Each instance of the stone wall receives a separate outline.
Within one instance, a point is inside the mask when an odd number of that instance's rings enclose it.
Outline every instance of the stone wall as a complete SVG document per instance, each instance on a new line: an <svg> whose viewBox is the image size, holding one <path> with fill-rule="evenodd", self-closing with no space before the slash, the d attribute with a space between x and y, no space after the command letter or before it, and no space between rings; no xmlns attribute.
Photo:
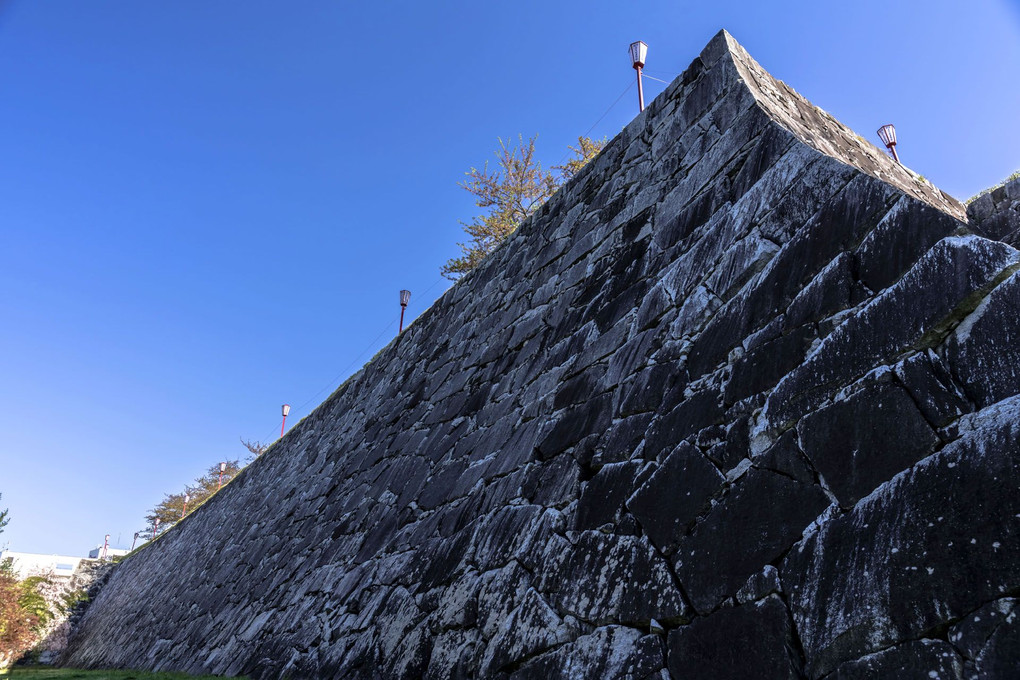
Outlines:
<svg viewBox="0 0 1020 680"><path fill-rule="evenodd" d="M42 591L55 616L40 633L40 640L24 659L34 663L51 664L66 650L72 632L109 577L116 563L90 559L82 559L70 577L64 578L51 578Z"/></svg>
<svg viewBox="0 0 1020 680"><path fill-rule="evenodd" d="M1012 613L1020 581L1020 453L1020 252L970 233L961 204L909 173L761 69L727 34L721 32L678 79L501 247L209 503L121 565L85 615L63 662L72 666L153 668L260 677L427 678L811 678L1008 676L1017 665L1020 630Z"/></svg>
<svg viewBox="0 0 1020 680"><path fill-rule="evenodd" d="M1000 240L1015 247L1020 247L1020 176L978 196L967 206L967 214L973 229L978 233L991 239Z"/></svg>

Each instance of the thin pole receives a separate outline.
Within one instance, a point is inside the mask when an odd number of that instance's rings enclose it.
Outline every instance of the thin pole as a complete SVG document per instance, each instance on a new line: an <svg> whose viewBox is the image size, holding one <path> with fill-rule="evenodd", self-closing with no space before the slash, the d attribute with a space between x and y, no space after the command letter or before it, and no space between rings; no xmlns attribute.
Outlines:
<svg viewBox="0 0 1020 680"><path fill-rule="evenodd" d="M894 159L897 163L901 163L896 150L896 144L892 144L888 146L890 150Z"/></svg>
<svg viewBox="0 0 1020 680"><path fill-rule="evenodd" d="M280 437L282 438L284 435L285 425L286 419L286 415L284 415L283 418L281 426L281 432Z"/></svg>
<svg viewBox="0 0 1020 680"><path fill-rule="evenodd" d="M401 312L399 328L398 333L402 333L402 329L404 318L404 314L406 307L406 305L401 305Z"/></svg>
<svg viewBox="0 0 1020 680"><path fill-rule="evenodd" d="M222 489L222 480L223 472L224 471L220 470L219 475L218 486L218 490Z"/></svg>
<svg viewBox="0 0 1020 680"><path fill-rule="evenodd" d="M642 68L640 65L636 65L635 68L637 75L638 94L639 100L639 112L643 112L644 108L643 90L642 75Z"/></svg>

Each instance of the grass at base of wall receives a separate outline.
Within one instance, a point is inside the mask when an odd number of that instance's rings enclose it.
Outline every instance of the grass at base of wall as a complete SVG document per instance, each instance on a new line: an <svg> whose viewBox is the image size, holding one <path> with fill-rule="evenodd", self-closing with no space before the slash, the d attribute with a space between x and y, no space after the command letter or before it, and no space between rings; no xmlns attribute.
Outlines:
<svg viewBox="0 0 1020 680"><path fill-rule="evenodd" d="M47 666L17 666L7 670L0 670L0 678L15 680L197 680L210 679L218 676L195 676L179 673L171 673L122 670L80 670Z"/></svg>

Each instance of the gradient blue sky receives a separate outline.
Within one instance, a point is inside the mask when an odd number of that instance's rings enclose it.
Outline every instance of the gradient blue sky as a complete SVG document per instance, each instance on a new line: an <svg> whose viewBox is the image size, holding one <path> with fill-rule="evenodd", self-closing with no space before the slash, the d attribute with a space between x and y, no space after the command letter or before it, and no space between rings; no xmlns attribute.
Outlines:
<svg viewBox="0 0 1020 680"><path fill-rule="evenodd" d="M398 288L410 288L412 317L428 306L449 285L437 273L462 236L458 222L475 214L470 196L456 186L466 170L487 160L498 138L539 133L539 152L547 166L561 160L567 144L589 129L633 79L625 48L636 38L649 43L648 74L667 80L681 72L720 28L727 28L765 68L872 141L880 124L896 123L904 162L956 197L965 198L1020 168L1020 6L1013 0L804 2L392 2L0 2L0 508L9 507L12 521L0 541L15 551L82 554L109 534L126 547L148 508L222 459L246 454L237 438L272 439L278 433L280 404L292 403L292 425L389 340L396 328ZM596 125L591 135L613 137L637 112L633 90ZM665 86L648 81L649 98Z"/></svg>

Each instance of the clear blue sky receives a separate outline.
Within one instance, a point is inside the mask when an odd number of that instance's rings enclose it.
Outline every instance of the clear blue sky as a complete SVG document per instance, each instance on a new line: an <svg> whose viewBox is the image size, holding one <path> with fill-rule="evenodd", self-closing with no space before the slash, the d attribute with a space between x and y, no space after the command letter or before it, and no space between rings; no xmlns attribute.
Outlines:
<svg viewBox="0 0 1020 680"><path fill-rule="evenodd" d="M222 459L246 454L237 438L273 439L283 401L295 405L288 424L297 422L396 332L397 290L409 287L413 317L445 290L437 272L462 236L457 221L474 215L470 196L456 186L466 169L489 158L498 136L539 133L539 152L547 165L560 161L567 144L589 129L633 79L625 48L636 38L649 43L648 73L666 81L682 71L719 29L727 28L768 70L871 140L881 123L896 123L904 162L956 197L966 198L1020 167L1020 8L1015 0L804 2L401 2L0 2L0 508L9 507L12 522L0 539L14 550L82 554L109 533L126 547L148 508ZM611 138L637 111L632 90L591 132ZM651 97L665 86L649 81Z"/></svg>

